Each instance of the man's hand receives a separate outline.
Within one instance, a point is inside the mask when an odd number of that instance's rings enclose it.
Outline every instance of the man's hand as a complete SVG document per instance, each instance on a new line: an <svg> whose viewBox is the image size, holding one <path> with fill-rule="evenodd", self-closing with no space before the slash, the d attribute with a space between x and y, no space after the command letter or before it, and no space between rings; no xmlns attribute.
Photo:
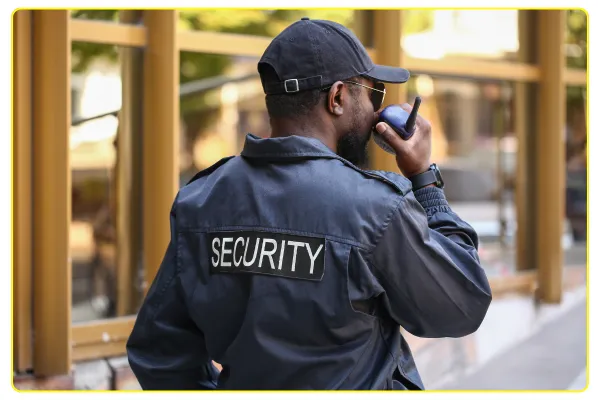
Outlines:
<svg viewBox="0 0 600 400"><path fill-rule="evenodd" d="M403 175L408 178L426 171L431 164L430 160L431 152L431 127L430 123L419 115L417 115L415 134L408 140L403 140L390 126L383 122L378 123L376 126L377 131L383 138L394 150L396 154L396 161L399 168ZM410 114L412 109L411 105L404 103L400 107Z"/></svg>

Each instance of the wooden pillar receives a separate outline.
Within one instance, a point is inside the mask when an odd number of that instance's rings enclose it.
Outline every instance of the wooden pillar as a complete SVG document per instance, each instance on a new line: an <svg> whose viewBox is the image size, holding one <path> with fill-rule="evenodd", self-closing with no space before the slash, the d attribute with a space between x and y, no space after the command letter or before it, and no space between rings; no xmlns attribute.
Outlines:
<svg viewBox="0 0 600 400"><path fill-rule="evenodd" d="M34 225L33 246L34 283L33 314L35 331L34 342L34 373L39 376L69 374L71 366L71 264L69 250L69 234L71 219L71 174L69 162L69 138L71 122L70 74L71 70L70 47L70 22L68 9L47 11L33 11L33 206Z"/></svg>
<svg viewBox="0 0 600 400"><path fill-rule="evenodd" d="M147 291L161 263L170 239L170 224L169 213L179 186L179 55L177 40L177 25L178 13L174 10L153 10L144 12L144 22L147 28L147 44L144 63L144 127L143 150L143 197L144 201L143 214L143 256L145 268L145 291Z"/></svg>
<svg viewBox="0 0 600 400"><path fill-rule="evenodd" d="M517 227L516 236L516 270L532 270L536 268L535 253L535 188L533 184L535 180L535 160L537 153L535 144L536 114L535 83L515 82L515 128L518 145L515 186L515 206ZM519 10L519 44L518 61L528 63L535 63L537 15L537 11L527 10Z"/></svg>
<svg viewBox="0 0 600 400"><path fill-rule="evenodd" d="M23 371L32 367L32 240L32 140L32 109L31 104L32 54L32 10L19 10L14 14L13 59L13 118L14 122L13 139L13 186L13 230L14 234L13 249L13 317L14 329L13 339L14 357L14 370Z"/></svg>
<svg viewBox="0 0 600 400"><path fill-rule="evenodd" d="M563 9L539 11L537 39L541 77L537 92L537 105L536 156L535 180L531 183L535 188L535 212L536 218L535 233L536 239L535 256L538 272L540 300L547 303L557 303L561 301L562 293L563 251L562 245L563 225L565 214L565 128L566 118L564 70L565 70L564 39L566 24L566 13Z"/></svg>
<svg viewBox="0 0 600 400"><path fill-rule="evenodd" d="M373 47L373 40L374 30L373 26L374 10L353 10L353 18L352 29L364 46L368 49Z"/></svg>
<svg viewBox="0 0 600 400"><path fill-rule="evenodd" d="M141 245L141 170L140 153L143 124L143 75L138 72L143 69L143 49L134 47L121 47L119 51L121 63L122 97L122 107L119 113L119 130L117 138L117 155L116 174L117 184L116 221L117 239L117 302L116 311L118 317L135 313L139 300L138 291L136 287ZM119 22L133 24L140 22L142 18L142 11L129 10L119 12Z"/></svg>
<svg viewBox="0 0 600 400"><path fill-rule="evenodd" d="M401 43L402 33L402 11L396 10L374 10L374 30L373 34L374 40L374 46L376 53L375 63L393 66L404 66L405 64ZM372 169L399 172L394 156L387 153L381 149L373 142L370 145L370 153ZM386 84L386 92L387 90L384 107L391 104L400 104L406 102L406 84Z"/></svg>

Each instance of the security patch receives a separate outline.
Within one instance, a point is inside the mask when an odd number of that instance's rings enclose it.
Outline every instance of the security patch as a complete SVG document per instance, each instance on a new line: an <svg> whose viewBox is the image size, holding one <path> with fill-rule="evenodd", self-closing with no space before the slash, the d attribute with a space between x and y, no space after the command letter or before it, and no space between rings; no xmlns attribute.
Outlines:
<svg viewBox="0 0 600 400"><path fill-rule="evenodd" d="M262 274L288 278L320 281L324 275L325 263L325 238L319 238L259 231L221 231L209 233L210 247L210 268L211 274L222 273L241 273Z"/></svg>

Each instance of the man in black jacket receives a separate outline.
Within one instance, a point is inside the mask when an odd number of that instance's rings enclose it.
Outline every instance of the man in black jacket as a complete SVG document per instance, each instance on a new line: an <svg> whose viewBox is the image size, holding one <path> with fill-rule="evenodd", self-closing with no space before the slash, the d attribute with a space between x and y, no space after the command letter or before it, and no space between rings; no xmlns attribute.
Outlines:
<svg viewBox="0 0 600 400"><path fill-rule="evenodd" d="M443 192L443 184L438 168L430 162L431 126L419 116L415 134L405 142L377 117L385 92L384 83L405 83L410 75L405 69L374 65L364 48L352 32L337 23L304 19L291 25L272 41L258 64L272 126L272 136L264 140L249 134L240 156L226 158L196 176L177 195L171 213L171 240L159 271L141 309L127 347L131 367L144 389L424 389L408 345L400 333L400 326L419 337L461 337L477 331L492 301L490 287L477 255L478 238L474 230L450 209ZM367 171L359 167L364 162L367 143L374 127L395 151L397 163L404 176L389 172ZM212 363L212 359L224 367L220 373Z"/></svg>

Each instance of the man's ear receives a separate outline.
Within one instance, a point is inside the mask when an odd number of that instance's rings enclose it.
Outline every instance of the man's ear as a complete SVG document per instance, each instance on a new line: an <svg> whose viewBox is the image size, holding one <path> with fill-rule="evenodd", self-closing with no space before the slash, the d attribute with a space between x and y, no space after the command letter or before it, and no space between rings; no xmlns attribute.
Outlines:
<svg viewBox="0 0 600 400"><path fill-rule="evenodd" d="M341 116L344 111L343 107L345 104L345 100L344 82L338 81L333 84L328 93L327 100L327 110L331 113L336 116Z"/></svg>

